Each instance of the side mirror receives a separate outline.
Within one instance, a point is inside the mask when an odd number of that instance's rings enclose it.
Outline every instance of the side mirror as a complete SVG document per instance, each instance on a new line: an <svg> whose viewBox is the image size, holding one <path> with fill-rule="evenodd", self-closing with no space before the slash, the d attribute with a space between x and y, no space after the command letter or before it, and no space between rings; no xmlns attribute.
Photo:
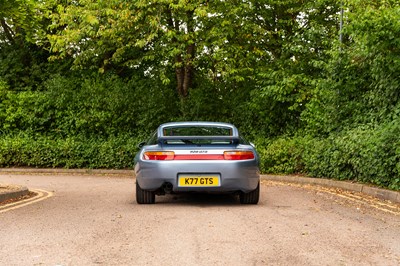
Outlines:
<svg viewBox="0 0 400 266"><path fill-rule="evenodd" d="M136 146L140 149L147 143L145 142L141 142Z"/></svg>

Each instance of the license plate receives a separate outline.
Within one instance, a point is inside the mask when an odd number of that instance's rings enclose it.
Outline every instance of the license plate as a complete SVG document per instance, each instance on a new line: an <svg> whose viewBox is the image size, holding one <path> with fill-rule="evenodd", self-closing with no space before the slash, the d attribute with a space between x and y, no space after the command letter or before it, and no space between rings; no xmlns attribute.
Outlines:
<svg viewBox="0 0 400 266"><path fill-rule="evenodd" d="M178 176L179 180L179 187L219 187L220 185L220 176L218 175L180 175Z"/></svg>

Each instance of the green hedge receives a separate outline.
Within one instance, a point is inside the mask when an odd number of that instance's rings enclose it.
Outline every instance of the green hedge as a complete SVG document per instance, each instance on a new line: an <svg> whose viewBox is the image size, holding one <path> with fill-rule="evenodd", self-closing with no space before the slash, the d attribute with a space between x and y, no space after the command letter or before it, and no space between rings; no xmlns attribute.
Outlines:
<svg viewBox="0 0 400 266"><path fill-rule="evenodd" d="M116 136L105 138L70 137L58 139L46 136L34 136L27 134L22 134L11 136L4 136L0 137L0 167L14 167L18 166L41 167L58 168L56 167L71 168L102 168L119 169L132 168L134 156L137 150L138 139L130 136Z"/></svg>
<svg viewBox="0 0 400 266"><path fill-rule="evenodd" d="M257 145L261 158L261 166L262 172L286 174L300 173L315 177L324 177L342 180L350 180L368 183L400 191L400 118L391 122L377 127L357 128L330 135L326 138L317 138L308 136L282 137L266 143L262 141L258 141Z"/></svg>

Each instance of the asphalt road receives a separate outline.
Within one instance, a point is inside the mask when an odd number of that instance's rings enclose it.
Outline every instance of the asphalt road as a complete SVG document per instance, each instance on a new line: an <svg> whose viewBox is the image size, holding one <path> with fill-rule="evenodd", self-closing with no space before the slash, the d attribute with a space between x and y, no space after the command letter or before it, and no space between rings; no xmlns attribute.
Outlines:
<svg viewBox="0 0 400 266"><path fill-rule="evenodd" d="M355 194L319 188L264 181L261 187L261 202L253 207L240 205L237 198L229 195L185 195L157 197L155 205L137 205L135 201L134 179L118 177L79 175L0 175L0 182L17 184L50 192L49 197L31 204L0 212L0 265L386 265L400 265L400 206Z"/></svg>

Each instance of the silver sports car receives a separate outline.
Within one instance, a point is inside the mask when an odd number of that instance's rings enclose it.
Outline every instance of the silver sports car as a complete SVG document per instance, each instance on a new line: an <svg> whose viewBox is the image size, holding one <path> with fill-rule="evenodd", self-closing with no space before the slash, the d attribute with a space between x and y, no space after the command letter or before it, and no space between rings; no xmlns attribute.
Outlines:
<svg viewBox="0 0 400 266"><path fill-rule="evenodd" d="M226 123L204 122L174 122L160 125L147 142L139 143L140 150L135 157L136 191L136 199L139 204L155 204L155 195L165 195L166 193L195 192L238 193L241 204L257 204L259 199L260 180L259 173L259 157L253 145L240 136L238 130L234 125Z"/></svg>

